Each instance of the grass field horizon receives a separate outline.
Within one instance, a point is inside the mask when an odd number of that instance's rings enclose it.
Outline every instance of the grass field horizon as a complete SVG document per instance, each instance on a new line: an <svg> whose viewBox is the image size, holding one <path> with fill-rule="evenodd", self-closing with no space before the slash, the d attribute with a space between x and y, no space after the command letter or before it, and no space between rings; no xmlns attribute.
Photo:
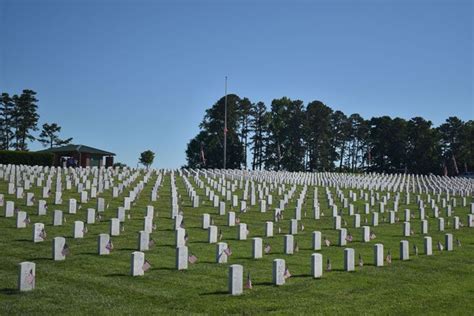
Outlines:
<svg viewBox="0 0 474 316"><path fill-rule="evenodd" d="M388 213L380 214L380 225L372 228L378 237L367 244L361 241L361 228L352 228L352 220L345 211L342 217L355 240L344 247L337 246L338 233L334 229L323 187L318 187L318 196L324 216L319 220L312 219L313 186L308 186L302 217L305 230L294 236L301 250L293 255L283 254L283 236L288 233L290 220L295 214L296 199L303 188L298 185L293 198L286 207L283 221L274 225L275 237L264 238L264 223L273 219L273 211L281 196L273 192L273 205L261 214L258 205L249 207L247 212L239 215L242 223L247 223L250 233L246 241L237 241L237 227L227 227L227 216L221 216L190 177L191 182L201 198L201 206L193 209L182 178L175 173L178 192L181 196L188 241L189 252L198 256L198 263L189 265L188 271L176 271L175 266L174 220L170 218L171 210L170 173L164 175L157 202L150 202L151 190L158 176L154 172L130 212L131 218L126 220L120 236L112 237L115 248L109 256L98 256L97 251L97 234L109 232L109 219L115 217L118 206L122 205L124 196L143 178L143 172L118 198L112 199L111 189L100 195L110 204L101 222L88 225L88 232L83 239L72 239L72 227L74 220L85 220L87 207L96 208L96 199L92 199L75 214L67 214L67 199L72 198L80 199L77 190L63 191L63 205L53 205L53 198L47 198L49 208L46 216L37 216L37 205L28 208L23 200L18 206L28 212L32 223L44 222L48 236L45 242L35 244L31 241L32 229L31 225L24 229L15 229L15 218L0 217L0 314L180 314L184 313L233 314L436 314L472 314L474 291L474 230L466 225L457 231L452 228L452 218L445 217L445 211L440 206L440 216L451 222L444 232L439 232L430 207L426 206L429 224L429 236L433 237L433 256L424 255L418 208L415 202L416 194L411 193L411 204L407 206L401 193L398 216L401 220L393 225L382 221L382 216L388 217ZM143 220L147 205L154 205L157 230L150 235L157 244L145 253L145 257L153 267L141 277L130 277L130 254L137 250L138 232L143 229ZM209 213L223 233L223 240L232 247L233 253L227 264L215 264L215 245L207 242L207 230L201 229L202 213ZM243 264L244 278L251 272L253 288L236 297L228 295L228 269L230 264ZM36 262L36 290L26 293L17 292L18 264L23 261ZM285 259L292 275L282 287L272 286L272 261L277 258ZM54 236L65 236L72 252L65 261L56 262L51 259L51 241ZM310 274L311 253L322 253L324 264L329 257L332 263L332 272L324 271L322 279L313 279ZM394 263L377 268L373 264L373 247L375 243L384 243L385 255L390 248ZM261 237L273 247L271 253L257 260L251 258L252 237ZM311 233L317 229L331 240L332 245L317 252L311 249ZM347 247L355 249L356 272L343 272L343 249ZM416 217L410 221L416 235L408 237L402 237L403 211L408 207ZM462 242L460 247L454 241L454 251L438 251L436 245L438 240L444 243L444 233L450 233ZM468 206L462 207L459 196L453 213L465 224L472 197L467 198ZM402 239L410 241L410 261L399 261L399 243ZM52 227L52 214L55 209L62 209L68 221L61 226ZM5 200L19 201L13 196L7 194L7 183L0 179L0 192L5 194ZM352 204L362 213L364 201L360 198ZM360 253L364 261L364 267L357 267L357 259ZM415 243L419 249L420 255L414 256L412 248ZM33 187L36 199L40 196L40 188ZM391 199L386 207L386 212L394 206ZM361 227L364 225L365 214L361 214ZM226 211L230 211L230 204L227 200ZM233 193L242 196L242 189ZM340 201L335 198L335 203L342 207ZM343 189L345 196L350 189ZM334 198L335 188L331 187Z"/></svg>

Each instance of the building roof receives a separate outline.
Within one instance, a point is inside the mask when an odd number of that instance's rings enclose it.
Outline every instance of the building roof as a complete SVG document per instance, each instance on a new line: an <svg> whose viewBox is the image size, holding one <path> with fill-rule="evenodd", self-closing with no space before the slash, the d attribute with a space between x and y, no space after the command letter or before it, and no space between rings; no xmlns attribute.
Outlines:
<svg viewBox="0 0 474 316"><path fill-rule="evenodd" d="M55 147L39 151L38 152L60 153L66 153L75 152L92 154L96 155L111 156L115 156L115 153L110 152L91 147L83 145L76 145L70 144L65 146Z"/></svg>

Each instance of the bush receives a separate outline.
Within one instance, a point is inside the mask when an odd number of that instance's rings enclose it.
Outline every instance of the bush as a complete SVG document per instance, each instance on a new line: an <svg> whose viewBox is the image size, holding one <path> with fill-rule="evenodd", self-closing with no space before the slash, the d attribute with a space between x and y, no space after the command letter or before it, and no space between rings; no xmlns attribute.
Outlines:
<svg viewBox="0 0 474 316"><path fill-rule="evenodd" d="M2 150L0 153L0 164L30 165L52 166L53 164L54 155L51 153L44 153L21 151L8 151Z"/></svg>

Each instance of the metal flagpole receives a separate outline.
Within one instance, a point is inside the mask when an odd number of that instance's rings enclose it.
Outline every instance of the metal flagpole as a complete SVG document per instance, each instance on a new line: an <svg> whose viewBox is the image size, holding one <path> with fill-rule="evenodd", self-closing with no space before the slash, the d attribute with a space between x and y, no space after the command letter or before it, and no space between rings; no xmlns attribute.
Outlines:
<svg viewBox="0 0 474 316"><path fill-rule="evenodd" d="M226 169L226 158L227 140L227 76L225 76L225 95L224 114L224 154L223 165L223 169Z"/></svg>

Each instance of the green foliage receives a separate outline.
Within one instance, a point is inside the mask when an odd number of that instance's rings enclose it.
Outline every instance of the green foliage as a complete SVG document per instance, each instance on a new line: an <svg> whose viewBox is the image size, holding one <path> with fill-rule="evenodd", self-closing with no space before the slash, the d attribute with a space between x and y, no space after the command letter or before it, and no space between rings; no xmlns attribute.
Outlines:
<svg viewBox="0 0 474 316"><path fill-rule="evenodd" d="M14 105L13 114L13 127L15 131L15 141L14 145L17 150L27 150L27 141L31 141L36 139L30 132L38 130L37 125L39 118L37 111L38 106L36 104L37 100L36 97L36 92L27 89L22 92L21 96L14 95L13 98Z"/></svg>
<svg viewBox="0 0 474 316"><path fill-rule="evenodd" d="M118 168L123 168L127 167L127 165L123 163L119 162L115 162L113 165L113 168L120 167Z"/></svg>
<svg viewBox="0 0 474 316"><path fill-rule="evenodd" d="M153 162L155 157L155 153L150 150L146 150L140 154L139 162L148 168L150 167Z"/></svg>
<svg viewBox="0 0 474 316"><path fill-rule="evenodd" d="M58 124L54 123L50 124L46 123L44 125L43 123L43 128L38 140L38 141L42 143L44 147L48 147L51 148L55 147L69 144L72 140L72 138L68 138L64 140L60 139L58 135L57 134L61 131L61 127Z"/></svg>
<svg viewBox="0 0 474 316"><path fill-rule="evenodd" d="M10 97L8 93L2 93L0 99L0 149L4 150L8 150L11 146L14 134L13 130L14 108L15 105L12 98Z"/></svg>
<svg viewBox="0 0 474 316"><path fill-rule="evenodd" d="M7 164L26 165L30 165L53 166L53 161L54 155L51 153L44 153L21 151L12 151L0 150L0 164Z"/></svg>

